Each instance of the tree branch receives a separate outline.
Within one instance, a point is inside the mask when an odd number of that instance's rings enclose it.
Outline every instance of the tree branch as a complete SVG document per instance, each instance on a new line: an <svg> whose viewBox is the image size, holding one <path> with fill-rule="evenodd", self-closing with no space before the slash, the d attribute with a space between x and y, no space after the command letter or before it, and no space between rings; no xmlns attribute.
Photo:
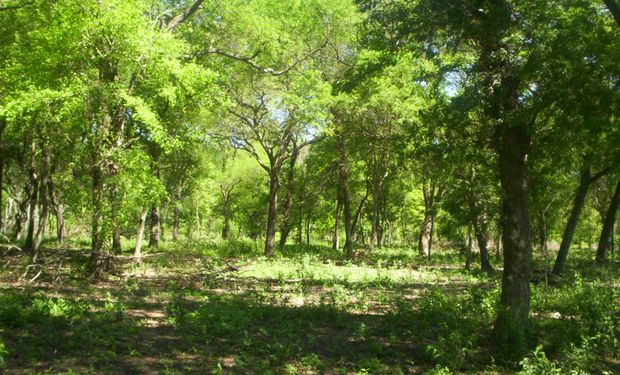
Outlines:
<svg viewBox="0 0 620 375"><path fill-rule="evenodd" d="M169 21L166 25L166 30L171 30L175 28L180 24L184 22L193 14L198 10L204 1L205 0L196 0L193 5L187 8L183 11L169 20Z"/></svg>
<svg viewBox="0 0 620 375"><path fill-rule="evenodd" d="M247 64L260 72L273 75L274 76L281 76L286 74L302 62L305 61L327 46L330 38L326 37L323 43L305 54L281 70L276 70L272 68L263 66L257 63L253 60L261 51L257 51L250 56L242 56L238 54L228 52L215 48L211 48L202 53L205 54L215 54L230 58Z"/></svg>
<svg viewBox="0 0 620 375"><path fill-rule="evenodd" d="M0 7L0 11L16 10L24 7L29 6L33 4L32 2L26 2L26 3Z"/></svg>
<svg viewBox="0 0 620 375"><path fill-rule="evenodd" d="M614 0L603 0L606 5L608 9L612 14L615 19L617 25L620 26L620 5Z"/></svg>

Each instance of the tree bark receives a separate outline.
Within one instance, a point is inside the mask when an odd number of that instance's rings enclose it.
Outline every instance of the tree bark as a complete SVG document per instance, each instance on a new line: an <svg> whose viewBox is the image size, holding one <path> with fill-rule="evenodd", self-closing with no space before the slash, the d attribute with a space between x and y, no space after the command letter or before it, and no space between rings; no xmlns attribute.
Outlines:
<svg viewBox="0 0 620 375"><path fill-rule="evenodd" d="M0 233L4 232L3 209L3 191L4 185L3 186L4 179L3 181L4 173L4 158L3 141L3 137L4 131L6 127L6 119L4 116L0 116Z"/></svg>
<svg viewBox="0 0 620 375"><path fill-rule="evenodd" d="M345 238L344 253L350 259L353 255L353 233L354 223L352 219L351 206L351 195L349 185L348 160L348 156L345 138L341 134L338 137L338 145L339 161L338 165L339 175L339 193L342 203L344 214Z"/></svg>
<svg viewBox="0 0 620 375"><path fill-rule="evenodd" d="M472 269L471 268L471 260L472 256L473 240L472 232L473 226L471 222L468 225L467 235L466 256L466 261L465 268L468 270Z"/></svg>
<svg viewBox="0 0 620 375"><path fill-rule="evenodd" d="M340 238L339 234L340 230L340 219L342 208L342 201L340 194L342 194L338 193L338 198L336 203L335 222L333 230L332 243L332 250L336 251L339 250L340 244Z"/></svg>
<svg viewBox="0 0 620 375"><path fill-rule="evenodd" d="M306 245L310 245L311 232L312 226L312 221L310 217L308 216L306 219Z"/></svg>
<svg viewBox="0 0 620 375"><path fill-rule="evenodd" d="M224 225L222 229L222 236L221 234L222 239L227 240L230 238L230 224L231 218L230 209L228 206L228 202L226 202L226 206L224 208Z"/></svg>
<svg viewBox="0 0 620 375"><path fill-rule="evenodd" d="M531 137L525 124L504 124L495 125L501 127L497 148L499 159L499 168L501 185L503 192L502 212L504 263L500 304L494 330L500 346L507 355L518 357L526 351L529 333L531 259L532 253L528 199L527 170L526 161Z"/></svg>
<svg viewBox="0 0 620 375"><path fill-rule="evenodd" d="M613 16L615 20L617 25L620 26L620 5L614 0L603 0L610 12Z"/></svg>
<svg viewBox="0 0 620 375"><path fill-rule="evenodd" d="M39 177L36 170L36 149L34 141L31 144L31 150L29 172L29 181L28 190L30 194L29 197L27 232L24 248L32 255L32 251L34 242L34 238L36 223L36 208L38 199L39 187Z"/></svg>
<svg viewBox="0 0 620 375"><path fill-rule="evenodd" d="M620 181L616 184L615 190L605 217L605 219L598 245L595 261L599 264L607 263L607 252L610 245L614 227L620 202Z"/></svg>
<svg viewBox="0 0 620 375"><path fill-rule="evenodd" d="M173 241L178 241L179 234L180 218L180 211L178 207L178 204L179 203L175 202L173 210L173 224L172 235Z"/></svg>
<svg viewBox="0 0 620 375"><path fill-rule="evenodd" d="M64 245L66 241L67 234L66 233L66 226L64 216L64 204L58 195L55 184L51 175L50 175L48 183L49 190L49 194L51 201L53 210L56 217L56 237L57 241L60 245Z"/></svg>
<svg viewBox="0 0 620 375"><path fill-rule="evenodd" d="M29 249L32 263L35 263L38 259L43 239L44 239L46 224L48 217L48 198L47 194L49 173L50 169L50 151L46 147L43 151L41 161L41 172L39 184L39 205L38 222L35 236L32 245Z"/></svg>
<svg viewBox="0 0 620 375"><path fill-rule="evenodd" d="M482 213L478 217L474 224L475 235L477 240L479 249L480 257L480 261L481 269L486 272L492 272L493 268L490 262L489 257L488 242L489 244L488 221L486 214Z"/></svg>
<svg viewBox="0 0 620 375"><path fill-rule="evenodd" d="M572 210L565 228L560 247L552 272L553 274L558 275L564 271L573 237L576 230L580 215L585 203L588 190L592 183L602 176L605 172L602 172L594 176L591 175L590 167L583 167L580 173L580 181L575 196Z"/></svg>
<svg viewBox="0 0 620 375"><path fill-rule="evenodd" d="M24 191L24 196L21 202L19 202L16 212L15 212L13 232L12 235L12 239L16 241L22 239L24 227L25 215L27 218L27 212L30 200L31 191L30 190L31 188L29 184L26 184Z"/></svg>
<svg viewBox="0 0 620 375"><path fill-rule="evenodd" d="M434 219L432 213L429 211L425 210L425 213L421 230L418 242L420 255L430 259L431 255L431 251L432 241L431 237Z"/></svg>
<svg viewBox="0 0 620 375"><path fill-rule="evenodd" d="M150 231L149 242L148 247L158 247L160 240L160 211L159 206L153 205L151 209L150 216L150 227L151 225Z"/></svg>
<svg viewBox="0 0 620 375"><path fill-rule="evenodd" d="M279 183L278 170L272 168L270 174L269 191L268 214L266 226L265 246L264 250L265 256L272 257L274 256L276 227L277 213L278 202L277 201L277 196L279 188Z"/></svg>
<svg viewBox="0 0 620 375"><path fill-rule="evenodd" d="M378 176L374 176L373 180L373 200L371 220L370 244L371 248L375 246L381 249L381 215L382 191L382 181Z"/></svg>
<svg viewBox="0 0 620 375"><path fill-rule="evenodd" d="M92 183L91 202L93 211L91 221L91 248L90 267L91 275L94 277L98 277L103 270L104 272L108 265L105 263L106 257L103 253L103 236L104 232L103 225L104 193L103 172L100 166L94 165L92 171Z"/></svg>
<svg viewBox="0 0 620 375"><path fill-rule="evenodd" d="M299 154L299 149L295 142L293 145L291 155L289 161L289 168L287 172L287 186L286 193L282 215L282 222L281 226L279 248L283 251L291 229L290 220L291 213L293 202L293 197L295 186L295 177L294 173L295 169L295 165Z"/></svg>
<svg viewBox="0 0 620 375"><path fill-rule="evenodd" d="M145 228L146 224L147 210L144 206L141 210L138 229L137 233L136 240L133 257L136 262L140 262L141 258L141 251Z"/></svg>
<svg viewBox="0 0 620 375"><path fill-rule="evenodd" d="M435 206L436 188L434 181L427 181L426 178L423 182L423 196L425 209L424 212L424 217L418 242L420 255L424 256L430 260L432 248L432 240L436 210Z"/></svg>
<svg viewBox="0 0 620 375"><path fill-rule="evenodd" d="M355 232L355 228L356 230L357 223L361 218L362 210L369 196L369 188L367 183L365 194L362 198L355 212L351 226L351 230L352 236ZM364 243L363 235L362 236L362 243ZM361 229L362 233L363 234L363 226ZM352 237L352 242L354 242L354 238Z"/></svg>

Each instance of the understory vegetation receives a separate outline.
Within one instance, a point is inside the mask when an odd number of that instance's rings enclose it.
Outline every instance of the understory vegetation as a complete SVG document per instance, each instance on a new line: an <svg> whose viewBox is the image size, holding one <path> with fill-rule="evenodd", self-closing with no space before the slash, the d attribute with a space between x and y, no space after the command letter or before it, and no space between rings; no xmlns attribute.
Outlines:
<svg viewBox="0 0 620 375"><path fill-rule="evenodd" d="M17 251L4 248L6 265L0 276L1 363L6 374L29 372L54 373L221 373L294 374L329 373L337 374L482 373L558 374L563 373L618 373L620 350L618 326L620 314L618 275L610 269L596 269L589 265L590 251L575 251L575 266L563 277L546 284L543 273L532 289L532 322L538 345L517 367L496 362L490 323L496 314L500 274L464 270L462 253L442 249L431 262L410 248L388 248L364 253L351 260L325 246L289 247L277 258L264 258L261 247L252 242L179 244L149 253L139 265L118 259L117 267L107 280L92 284L86 272L87 254L80 247L45 252L47 266L32 284L27 283L39 270L22 274L28 260ZM536 257L536 269L545 270L544 259Z"/></svg>
<svg viewBox="0 0 620 375"><path fill-rule="evenodd" d="M0 370L10 374L35 373L443 374L453 373L620 374L618 219L620 207L620 0L0 0Z"/></svg>

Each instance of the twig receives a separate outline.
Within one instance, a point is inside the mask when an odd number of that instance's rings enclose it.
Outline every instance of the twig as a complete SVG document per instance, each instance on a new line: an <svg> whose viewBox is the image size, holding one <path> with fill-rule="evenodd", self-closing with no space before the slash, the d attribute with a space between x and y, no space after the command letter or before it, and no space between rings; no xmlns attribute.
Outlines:
<svg viewBox="0 0 620 375"><path fill-rule="evenodd" d="M40 271L28 282L30 284L36 280L42 273L43 272L43 268L41 267Z"/></svg>

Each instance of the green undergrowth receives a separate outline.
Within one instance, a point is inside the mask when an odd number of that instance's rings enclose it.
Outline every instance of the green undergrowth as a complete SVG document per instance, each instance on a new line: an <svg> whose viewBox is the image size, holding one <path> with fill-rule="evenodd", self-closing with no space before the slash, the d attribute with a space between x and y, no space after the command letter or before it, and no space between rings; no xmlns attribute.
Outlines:
<svg viewBox="0 0 620 375"><path fill-rule="evenodd" d="M433 260L422 259L410 248L374 249L349 260L326 246L288 247L274 258L265 258L256 242L206 242L167 244L158 249L146 249L142 263L121 262L105 280L91 281L82 273L83 256L65 260L61 280L44 273L31 285L25 279L15 284L6 283L0 290L0 364L6 373L153 373L172 374L199 373L302 374L517 373L528 374L593 373L617 373L620 354L619 333L620 309L617 271L611 266L595 269L584 250L574 253L570 264L583 267L579 272L573 267L562 278L535 279L532 285L532 322L531 353L519 363L505 364L495 353L492 328L500 292L500 272L490 273L463 269L464 257L457 251L439 250ZM22 272L2 273L3 281ZM544 259L536 257L536 268L541 270ZM54 259L50 248L47 259Z"/></svg>

